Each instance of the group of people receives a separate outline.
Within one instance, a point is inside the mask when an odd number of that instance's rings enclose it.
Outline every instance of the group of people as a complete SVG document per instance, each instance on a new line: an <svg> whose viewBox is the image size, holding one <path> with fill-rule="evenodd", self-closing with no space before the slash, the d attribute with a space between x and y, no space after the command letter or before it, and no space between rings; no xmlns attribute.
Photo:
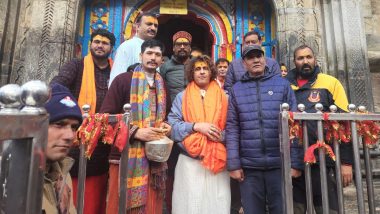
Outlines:
<svg viewBox="0 0 380 214"><path fill-rule="evenodd" d="M128 185L118 181L120 152L109 145L99 143L87 165L87 170L84 214L117 213L119 184L128 186L127 213L159 214L164 212L177 214L196 213L237 213L242 205L245 214L258 213L284 213L281 183L281 160L279 144L279 106L283 103L289 103L291 111L296 111L297 102L305 104L307 112L315 112L314 105L321 102L326 112L331 104L337 105L341 111L347 111L347 97L341 84L336 78L322 73L316 61L313 49L305 45L298 47L294 52L295 68L288 72L285 78L281 76L280 67L276 61L266 57L261 46L261 35L255 31L248 32L244 37L242 56L230 62L225 59L218 59L215 64L207 55L191 56L192 35L185 31L179 31L173 35L173 56L163 64L164 45L159 41L154 39L159 25L155 14L145 13L138 17L136 25L136 36L122 43L117 50L114 63L109 57L115 43L115 36L106 30L100 29L91 34L90 53L82 59L75 59L66 63L52 81L53 95L47 106L50 117L48 152L51 146L59 156L48 157L49 163L45 179L44 200L45 213L75 213L73 206L76 196L79 150L75 148L68 149L74 138L75 129L80 125L82 118L78 105L91 104L90 113L123 113L123 105L130 102L132 109L132 120L129 133L130 150L128 164ZM291 144L291 174L293 178L294 201L296 213L305 213L306 205L303 156L303 147L296 142ZM144 142L161 139L165 135L170 137L175 143L168 161L161 163L148 160L144 150ZM348 185L352 179L352 144L341 144L342 169L344 185ZM330 210L337 211L337 198L334 184L334 166L331 161L327 165L329 172ZM320 176L313 176L313 198L318 214L321 206ZM315 124L309 124L310 144L316 143ZM314 165L311 170L313 175L319 174L319 165ZM64 148L53 140L53 136L60 139ZM55 95L56 88L65 92L61 95ZM66 185L61 185L62 177L66 178ZM74 104L67 105L68 97ZM66 133L58 136L58 130ZM57 110L68 113L58 114ZM64 105L61 110L57 105ZM68 159L71 164L64 164Z"/></svg>

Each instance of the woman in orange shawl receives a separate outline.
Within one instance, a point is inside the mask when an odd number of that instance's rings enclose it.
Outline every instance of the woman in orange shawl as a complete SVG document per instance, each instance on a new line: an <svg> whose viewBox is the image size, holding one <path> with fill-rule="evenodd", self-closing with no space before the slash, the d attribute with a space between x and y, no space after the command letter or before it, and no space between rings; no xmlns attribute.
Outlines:
<svg viewBox="0 0 380 214"><path fill-rule="evenodd" d="M168 119L172 127L172 138L180 148L181 152L176 166L172 202L173 205L172 214L200 213L216 213L221 214L230 212L230 183L229 176L226 170L226 149L224 143L224 130L226 121L227 107L227 98L224 92L215 81L216 71L209 57L205 56L200 56L192 59L188 65L186 65L185 70L189 83L185 90L177 95L175 99L170 113Z"/></svg>

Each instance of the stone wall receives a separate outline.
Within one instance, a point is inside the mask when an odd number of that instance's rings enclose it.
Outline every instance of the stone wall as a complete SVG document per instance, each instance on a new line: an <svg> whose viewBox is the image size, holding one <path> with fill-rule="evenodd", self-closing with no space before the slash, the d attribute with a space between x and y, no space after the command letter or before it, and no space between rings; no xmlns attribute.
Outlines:
<svg viewBox="0 0 380 214"><path fill-rule="evenodd" d="M377 92L380 90L380 1L376 0L362 0L362 7L364 23L367 43L368 51L368 58L371 75L374 102L375 110L376 112L380 112L380 94L375 92Z"/></svg>

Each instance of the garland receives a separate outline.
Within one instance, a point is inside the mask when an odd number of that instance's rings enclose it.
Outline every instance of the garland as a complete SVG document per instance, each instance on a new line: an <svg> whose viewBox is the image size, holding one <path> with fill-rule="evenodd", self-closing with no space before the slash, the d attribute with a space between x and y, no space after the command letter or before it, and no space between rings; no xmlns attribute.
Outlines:
<svg viewBox="0 0 380 214"><path fill-rule="evenodd" d="M323 141L317 141L317 142L309 147L306 151L304 157L304 162L307 164L312 164L316 163L316 158L314 154L315 149L320 148L324 148L326 152L330 157L331 159L335 161L335 155L331 147Z"/></svg>
<svg viewBox="0 0 380 214"><path fill-rule="evenodd" d="M85 157L90 158L97 145L99 141L103 142L105 144L113 145L118 148L121 153L126 144L127 139L129 135L128 132L129 132L128 128L123 119L123 115L121 114L116 115L117 121L114 126L110 125L108 120L109 118L109 114L103 114L95 113L97 114L92 114L85 118L81 125L78 129L76 134L76 138L74 141L74 145L78 146L81 144L86 145Z"/></svg>

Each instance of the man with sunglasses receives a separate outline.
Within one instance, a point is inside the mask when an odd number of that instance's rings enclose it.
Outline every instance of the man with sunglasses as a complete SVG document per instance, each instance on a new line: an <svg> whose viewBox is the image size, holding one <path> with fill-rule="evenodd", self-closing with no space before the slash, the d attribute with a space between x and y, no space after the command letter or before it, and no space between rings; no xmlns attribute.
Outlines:
<svg viewBox="0 0 380 214"><path fill-rule="evenodd" d="M178 93L184 90L187 84L184 72L185 64L190 58L192 37L188 32L184 31L179 31L173 35L173 55L170 60L164 63L160 68L160 73L164 80L168 90L168 95L170 95L170 100L173 101ZM166 184L166 201L167 209L170 213L171 209L172 194L174 178L174 170L178 159L179 153L178 147L174 146L168 161L168 178Z"/></svg>

